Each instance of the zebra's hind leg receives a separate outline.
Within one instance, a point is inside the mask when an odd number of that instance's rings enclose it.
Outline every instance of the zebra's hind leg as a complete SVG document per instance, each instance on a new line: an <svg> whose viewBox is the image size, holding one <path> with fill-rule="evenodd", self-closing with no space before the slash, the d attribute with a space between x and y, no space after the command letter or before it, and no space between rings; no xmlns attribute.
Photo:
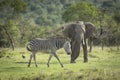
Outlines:
<svg viewBox="0 0 120 80"><path fill-rule="evenodd" d="M56 53L54 53L54 55L59 62L62 68L63 67L64 67Z"/></svg>
<svg viewBox="0 0 120 80"><path fill-rule="evenodd" d="M51 59L53 55L52 53L49 57L47 65L49 68L49 64Z"/></svg>
<svg viewBox="0 0 120 80"><path fill-rule="evenodd" d="M38 67L36 61L36 52L33 53L33 54L35 66Z"/></svg>
<svg viewBox="0 0 120 80"><path fill-rule="evenodd" d="M29 68L30 66L32 57L34 56L31 54L30 57L28 65Z"/></svg>

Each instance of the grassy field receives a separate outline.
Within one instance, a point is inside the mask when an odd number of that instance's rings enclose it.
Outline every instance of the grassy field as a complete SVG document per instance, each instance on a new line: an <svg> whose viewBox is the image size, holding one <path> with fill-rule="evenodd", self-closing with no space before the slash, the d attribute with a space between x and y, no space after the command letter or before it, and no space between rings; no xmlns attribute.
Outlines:
<svg viewBox="0 0 120 80"><path fill-rule="evenodd" d="M61 61L64 65L64 66L62 69L61 67L57 60L53 57L51 61L50 67L48 68L46 64L49 56L49 54L38 53L37 55L37 59L38 67L36 68L34 64L34 62L33 60L30 68L27 68L30 52L29 52L22 48L16 48L15 51L10 50L6 49L3 52L3 49L0 50L2 50L1 53L4 53L4 57L0 58L0 80L120 80L120 52L113 48L111 51L109 48L105 48L103 52L100 47L95 47L92 53L89 53L89 62L87 63L83 63L83 55L82 50L78 59L77 59L75 64L70 64L70 55L67 55L64 51L63 49L62 49L58 51L58 55ZM24 52L25 59L24 59L20 56L22 55L21 52Z"/></svg>

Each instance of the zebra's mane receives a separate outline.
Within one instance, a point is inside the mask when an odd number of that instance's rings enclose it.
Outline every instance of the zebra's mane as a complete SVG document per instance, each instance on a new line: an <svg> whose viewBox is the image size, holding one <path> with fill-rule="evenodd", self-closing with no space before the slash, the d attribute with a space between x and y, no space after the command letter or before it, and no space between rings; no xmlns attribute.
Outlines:
<svg viewBox="0 0 120 80"><path fill-rule="evenodd" d="M49 38L50 41L54 41L53 44L54 42L57 48L58 49L62 48L65 42L70 40L64 37L53 37Z"/></svg>

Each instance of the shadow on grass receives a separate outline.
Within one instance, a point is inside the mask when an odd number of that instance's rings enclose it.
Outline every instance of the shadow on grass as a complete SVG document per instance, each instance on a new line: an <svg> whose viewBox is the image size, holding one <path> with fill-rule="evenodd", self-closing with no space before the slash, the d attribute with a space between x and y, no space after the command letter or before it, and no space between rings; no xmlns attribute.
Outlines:
<svg viewBox="0 0 120 80"><path fill-rule="evenodd" d="M28 62L14 62L17 64L28 64ZM59 64L59 62L57 61L53 61L55 62L50 62L50 64ZM47 64L47 60L46 62L37 62L37 64ZM61 62L64 64L70 64L70 62ZM31 62L31 64L34 64L34 62Z"/></svg>
<svg viewBox="0 0 120 80"><path fill-rule="evenodd" d="M0 69L1 74L3 71L4 73L7 72L18 72L19 71L20 72L24 70L24 68L23 67L11 66L12 67L7 67Z"/></svg>
<svg viewBox="0 0 120 80"><path fill-rule="evenodd" d="M27 64L29 62L16 62L14 63L21 64Z"/></svg>
<svg viewBox="0 0 120 80"><path fill-rule="evenodd" d="M110 53L114 53L119 54L120 50L111 49L107 51Z"/></svg>
<svg viewBox="0 0 120 80"><path fill-rule="evenodd" d="M89 57L94 58L100 58L98 56L91 54L89 54Z"/></svg>

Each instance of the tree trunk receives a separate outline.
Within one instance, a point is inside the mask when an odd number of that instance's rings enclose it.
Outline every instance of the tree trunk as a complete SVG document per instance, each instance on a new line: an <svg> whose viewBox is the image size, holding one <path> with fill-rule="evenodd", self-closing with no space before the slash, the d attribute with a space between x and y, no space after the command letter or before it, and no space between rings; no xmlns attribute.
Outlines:
<svg viewBox="0 0 120 80"><path fill-rule="evenodd" d="M117 50L119 50L119 43L117 46Z"/></svg>
<svg viewBox="0 0 120 80"><path fill-rule="evenodd" d="M14 49L14 43L12 38L10 34L6 28L6 26L3 26L4 31L5 29L6 36L7 34L9 41L10 39L10 44L11 44L13 51Z"/></svg>
<svg viewBox="0 0 120 80"><path fill-rule="evenodd" d="M117 42L117 50L119 50L119 41L118 38L116 44Z"/></svg>
<svg viewBox="0 0 120 80"><path fill-rule="evenodd" d="M103 38L101 41L101 48L103 52L104 47Z"/></svg>

